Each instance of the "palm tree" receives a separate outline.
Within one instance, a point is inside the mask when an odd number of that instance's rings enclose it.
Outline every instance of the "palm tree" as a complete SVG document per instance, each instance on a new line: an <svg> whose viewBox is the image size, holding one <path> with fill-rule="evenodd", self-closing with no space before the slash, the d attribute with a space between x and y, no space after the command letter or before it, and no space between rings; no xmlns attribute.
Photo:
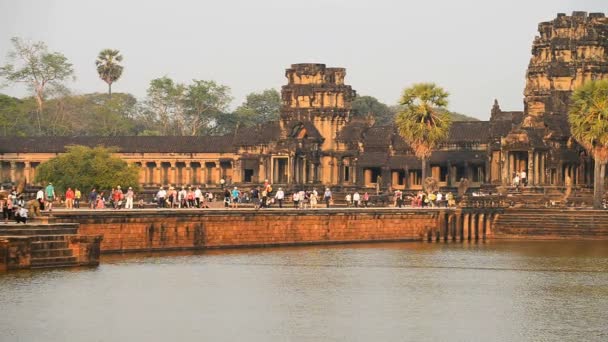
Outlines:
<svg viewBox="0 0 608 342"><path fill-rule="evenodd" d="M413 150L416 157L420 158L422 162L422 177L423 183L426 177L428 167L427 162L433 149L447 139L451 123L449 112L445 109L448 103L447 98L449 95L445 90L433 83L419 83L405 89L399 103L404 107L397 115L395 120L399 133L409 144Z"/></svg>
<svg viewBox="0 0 608 342"><path fill-rule="evenodd" d="M95 63L97 67L97 71L101 79L107 83L109 88L108 89L109 94L111 97L111 88L112 84L120 78L124 67L117 63L121 62L123 58L119 50L107 49L103 49L99 54L97 58Z"/></svg>
<svg viewBox="0 0 608 342"><path fill-rule="evenodd" d="M589 81L574 91L571 97L571 103L568 117L572 136L594 157L594 198L593 202L594 208L600 209L604 190L604 180L606 164L608 161L608 79L601 80Z"/></svg>

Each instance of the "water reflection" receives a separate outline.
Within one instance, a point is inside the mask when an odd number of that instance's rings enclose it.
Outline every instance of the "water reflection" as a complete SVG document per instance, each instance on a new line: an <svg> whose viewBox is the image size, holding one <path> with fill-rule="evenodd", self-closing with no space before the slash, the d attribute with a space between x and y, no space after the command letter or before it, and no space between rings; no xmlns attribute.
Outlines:
<svg viewBox="0 0 608 342"><path fill-rule="evenodd" d="M608 316L608 246L606 242L579 241L513 242L492 242L475 244L459 243L436 244L418 243L322 246L258 249L216 250L196 252L152 253L102 256L102 266L95 268L16 272L0 275L0 305L5 313L0 319L0 340L47 341L91 340L98 341L136 340L157 341L205 339L210 340L320 340L379 341L472 340L511 341L528 340L606 340Z"/></svg>

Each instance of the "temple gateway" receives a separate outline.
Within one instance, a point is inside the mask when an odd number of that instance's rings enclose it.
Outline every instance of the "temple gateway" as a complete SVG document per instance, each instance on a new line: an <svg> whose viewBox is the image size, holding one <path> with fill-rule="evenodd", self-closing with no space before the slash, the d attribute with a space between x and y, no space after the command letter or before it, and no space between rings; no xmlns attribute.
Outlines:
<svg viewBox="0 0 608 342"><path fill-rule="evenodd" d="M222 178L229 182L245 186L258 184L267 179L274 184L290 188L329 186L335 189L361 188L414 190L422 188L421 161L415 157L407 142L399 136L395 126L377 126L372 119L353 114L350 106L357 93L345 83L346 69L330 68L322 64L295 64L286 70L287 84L282 87L282 107L279 121L252 128L240 128L233 134L224 136L168 137L135 136L111 137L0 137L0 181L16 183L21 180L32 182L39 164L63 152L68 145L105 146L118 147L118 156L140 168L140 182L142 186L177 185L201 185L216 186ZM608 77L608 19L601 13L573 12L571 16L560 14L553 20L539 24L539 35L534 39L524 93L524 111L504 111L495 100L489 121L454 122L447 141L430 156L431 175L444 187L455 187L465 177L472 187L491 187L511 184L513 173L526 171L530 186L561 186L569 182L575 185L593 185L593 160L570 136L567 113L571 92L586 81Z"/></svg>

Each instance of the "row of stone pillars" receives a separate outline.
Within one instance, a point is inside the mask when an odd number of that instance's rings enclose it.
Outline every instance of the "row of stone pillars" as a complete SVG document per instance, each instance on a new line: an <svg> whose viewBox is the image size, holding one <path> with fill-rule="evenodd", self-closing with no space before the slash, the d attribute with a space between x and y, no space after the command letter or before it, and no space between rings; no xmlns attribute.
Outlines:
<svg viewBox="0 0 608 342"><path fill-rule="evenodd" d="M441 213L439 219L439 223L438 227L429 227L426 231L426 240L430 242L435 241L475 241L484 240L492 235L492 223L496 213L483 211L478 212L472 211L470 212Z"/></svg>

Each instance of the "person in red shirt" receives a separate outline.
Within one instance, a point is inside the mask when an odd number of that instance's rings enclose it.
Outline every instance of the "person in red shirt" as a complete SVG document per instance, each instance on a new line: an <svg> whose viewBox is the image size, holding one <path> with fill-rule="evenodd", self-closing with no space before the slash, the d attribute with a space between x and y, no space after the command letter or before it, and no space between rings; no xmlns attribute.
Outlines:
<svg viewBox="0 0 608 342"><path fill-rule="evenodd" d="M122 192L121 187L119 184L115 190L112 195L113 197L114 209L120 209L122 204L122 201L124 197L123 190Z"/></svg>
<svg viewBox="0 0 608 342"><path fill-rule="evenodd" d="M68 188L65 194L65 198L66 208L69 209L73 209L74 200L75 194L73 190L69 187Z"/></svg>

